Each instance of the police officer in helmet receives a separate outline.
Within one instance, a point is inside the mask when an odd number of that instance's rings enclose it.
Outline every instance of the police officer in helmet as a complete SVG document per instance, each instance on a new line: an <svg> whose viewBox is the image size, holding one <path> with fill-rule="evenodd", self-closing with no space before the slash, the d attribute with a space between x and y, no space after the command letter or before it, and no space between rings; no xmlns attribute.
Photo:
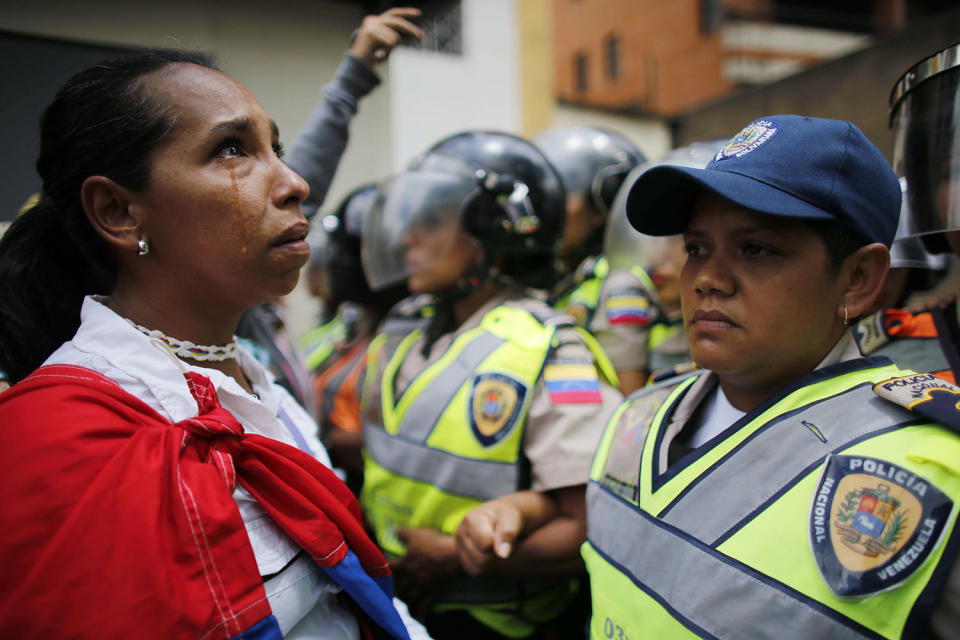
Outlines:
<svg viewBox="0 0 960 640"><path fill-rule="evenodd" d="M646 350L642 346L647 340L649 328L660 316L655 301L654 286L640 269L611 270L605 255L601 254L605 230L616 194L630 171L645 161L643 154L625 137L615 132L595 127L578 126L551 128L537 135L534 140L558 170L567 191L566 224L560 251L562 278L550 289L549 300L556 308L570 314L577 323L596 337L615 365L624 393L642 385L648 372Z"/></svg>
<svg viewBox="0 0 960 640"><path fill-rule="evenodd" d="M615 372L591 337L531 294L526 285L537 284L549 270L564 223L564 192L558 173L535 146L517 136L491 131L468 131L443 138L382 187L363 239L363 262L372 288L405 279L412 295L389 314L370 350L364 401L364 435L367 454L361 502L379 543L393 558L397 587L435 638L541 637L551 625L583 632L582 620L571 624L561 616L571 613L582 565L578 547L583 538L584 487L591 455L603 423L618 401Z"/></svg>
<svg viewBox="0 0 960 640"><path fill-rule="evenodd" d="M585 126L551 128L540 133L532 140L544 153L560 174L567 194L566 211L566 224L562 238L560 255L568 269L572 271L586 258L601 253L603 234L608 215L619 188L632 169L647 160L641 151L623 135L604 128Z"/></svg>

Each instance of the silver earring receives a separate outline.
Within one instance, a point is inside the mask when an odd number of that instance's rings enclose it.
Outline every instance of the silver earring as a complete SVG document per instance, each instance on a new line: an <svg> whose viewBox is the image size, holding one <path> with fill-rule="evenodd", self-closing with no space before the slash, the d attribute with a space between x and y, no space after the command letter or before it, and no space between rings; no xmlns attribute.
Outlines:
<svg viewBox="0 0 960 640"><path fill-rule="evenodd" d="M150 246L148 242L144 239L140 239L138 242L138 256L146 256L150 250Z"/></svg>

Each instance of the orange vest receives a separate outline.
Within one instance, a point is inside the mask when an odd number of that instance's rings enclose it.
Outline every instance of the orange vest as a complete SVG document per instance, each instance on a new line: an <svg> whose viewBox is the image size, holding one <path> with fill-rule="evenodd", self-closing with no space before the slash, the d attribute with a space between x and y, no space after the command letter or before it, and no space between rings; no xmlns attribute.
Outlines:
<svg viewBox="0 0 960 640"><path fill-rule="evenodd" d="M362 430L362 424L360 412L360 401L366 364L366 350L373 336L366 336L358 340L331 365L316 378L314 384L318 421L322 429L335 428L350 432L358 432Z"/></svg>
<svg viewBox="0 0 960 640"><path fill-rule="evenodd" d="M885 355L902 368L920 372L931 373L952 383L956 383L956 371L960 370L960 353L950 337L949 319L956 314L955 303L945 307L913 312L901 309L888 309L879 311L860 320L852 330L863 355Z"/></svg>

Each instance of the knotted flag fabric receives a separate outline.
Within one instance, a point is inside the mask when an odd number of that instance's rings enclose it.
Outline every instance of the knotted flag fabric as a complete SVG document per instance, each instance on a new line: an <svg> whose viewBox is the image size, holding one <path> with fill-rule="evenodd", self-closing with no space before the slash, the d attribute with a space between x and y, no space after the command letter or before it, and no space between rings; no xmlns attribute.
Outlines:
<svg viewBox="0 0 960 640"><path fill-rule="evenodd" d="M37 637L280 638L280 631L269 605L241 515L232 494L237 482L254 496L273 520L333 578L373 622L394 638L409 637L392 603L392 581L386 560L362 528L359 505L347 488L329 469L304 452L276 440L245 432L239 422L220 405L210 380L194 373L184 374L200 409L198 416L174 424L107 378L82 366L45 365L0 396L0 468L4 480L0 487L0 567L0 637Z"/></svg>

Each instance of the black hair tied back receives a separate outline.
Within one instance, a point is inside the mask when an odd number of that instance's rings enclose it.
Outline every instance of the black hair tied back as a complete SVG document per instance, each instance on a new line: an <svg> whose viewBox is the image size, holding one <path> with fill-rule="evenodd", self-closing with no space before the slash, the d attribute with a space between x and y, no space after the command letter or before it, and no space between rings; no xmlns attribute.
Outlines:
<svg viewBox="0 0 960 640"><path fill-rule="evenodd" d="M209 56L181 50L153 49L91 66L64 83L41 119L41 150L36 166L44 186L39 202L16 219L0 241L0 368L12 383L24 378L64 342L71 339L79 326L83 296L112 292L117 270L109 248L87 221L80 199L81 186L89 176L102 175L135 192L149 185L152 153L174 126L166 105L157 104L146 90L145 76L173 64L188 63L214 68Z"/></svg>

